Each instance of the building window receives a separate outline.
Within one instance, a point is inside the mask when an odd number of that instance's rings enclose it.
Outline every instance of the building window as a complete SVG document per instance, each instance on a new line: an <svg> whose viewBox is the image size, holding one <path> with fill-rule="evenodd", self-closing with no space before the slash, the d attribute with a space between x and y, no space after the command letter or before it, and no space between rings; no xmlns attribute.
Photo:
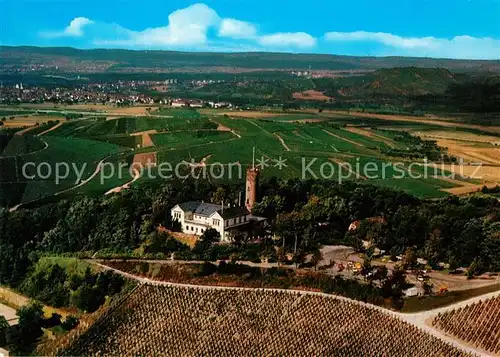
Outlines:
<svg viewBox="0 0 500 357"><path fill-rule="evenodd" d="M220 220L214 219L213 218L213 222L214 226L219 226L220 224Z"/></svg>
<svg viewBox="0 0 500 357"><path fill-rule="evenodd" d="M204 233L204 229L201 229L201 233Z"/></svg>
<svg viewBox="0 0 500 357"><path fill-rule="evenodd" d="M198 233L198 226L196 229L196 233Z"/></svg>
<svg viewBox="0 0 500 357"><path fill-rule="evenodd" d="M189 226L186 225L186 230L189 230Z"/></svg>
<svg viewBox="0 0 500 357"><path fill-rule="evenodd" d="M194 231L194 227L192 225L191 227L191 231Z"/></svg>

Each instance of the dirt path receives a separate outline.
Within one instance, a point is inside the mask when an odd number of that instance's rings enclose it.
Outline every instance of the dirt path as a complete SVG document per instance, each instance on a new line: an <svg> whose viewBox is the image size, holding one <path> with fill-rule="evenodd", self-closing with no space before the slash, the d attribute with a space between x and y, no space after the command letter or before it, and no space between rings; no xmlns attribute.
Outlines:
<svg viewBox="0 0 500 357"><path fill-rule="evenodd" d="M58 128L63 125L63 122L59 122L59 123L52 127L38 134L37 136L41 136L46 134Z"/></svg>
<svg viewBox="0 0 500 357"><path fill-rule="evenodd" d="M141 172L135 169L133 170L134 174L133 179L125 184L114 188L106 192L105 195L108 195L112 193L118 193L125 189L131 188L130 187L130 185L136 181L141 177Z"/></svg>
<svg viewBox="0 0 500 357"><path fill-rule="evenodd" d="M235 131L235 130L225 126L211 119L209 119L213 122L218 125L217 130L218 131L227 132L231 132L231 133L239 138L241 138L241 135L236 132Z"/></svg>
<svg viewBox="0 0 500 357"><path fill-rule="evenodd" d="M0 303L0 316L6 317L5 318L10 326L15 325L18 323L18 318L16 310L6 305Z"/></svg>
<svg viewBox="0 0 500 357"><path fill-rule="evenodd" d="M343 300L354 304L371 308L409 323L437 338L446 342L454 346L459 349L475 354L482 357L488 357L492 355L466 344L459 340L446 335L439 331L429 326L425 321L434 316L439 312L442 312L469 304L500 294L500 292L496 292L467 300L447 307L414 314L405 314L386 309L382 307L336 295L323 293L289 289L283 289L261 288L260 291L268 291L294 294L313 295L331 299ZM118 274L130 279L132 279L144 284L178 287L185 287L199 289L243 291L254 291L254 288L236 287L214 286L198 285L174 283L162 281L158 281L133 275L94 261L88 261L106 270L111 270Z"/></svg>
<svg viewBox="0 0 500 357"><path fill-rule="evenodd" d="M363 147L363 145L359 143L346 138L340 136L329 131L325 129L322 129L323 131L329 135L334 137L352 144L361 147Z"/></svg>
<svg viewBox="0 0 500 357"><path fill-rule="evenodd" d="M400 318L412 324L442 340L446 341L481 356L494 356L488 352L468 344L464 341L455 338L431 326L432 321L439 313L443 313L464 307L494 297L500 296L500 291L495 292L489 293L456 303L452 305L431 310L415 313L399 314Z"/></svg>
<svg viewBox="0 0 500 357"><path fill-rule="evenodd" d="M384 143L391 148L397 148L396 144L391 140L368 129L356 127L349 126L345 126L344 130L370 138Z"/></svg>
<svg viewBox="0 0 500 357"><path fill-rule="evenodd" d="M14 135L16 135L21 136L37 127L36 125L32 125L34 126L30 126L26 128L16 132Z"/></svg>
<svg viewBox="0 0 500 357"><path fill-rule="evenodd" d="M83 180L78 184L67 189L54 193L53 196L57 196L64 193L68 192L84 185L97 176L101 169L103 162L108 159L113 155L110 155L99 162L95 170L90 177L84 180ZM30 201L21 203L17 205L10 208L9 207L9 212L13 212L25 205L33 203L39 201L40 199ZM47 146L48 148L48 144L46 142Z"/></svg>
<svg viewBox="0 0 500 357"><path fill-rule="evenodd" d="M285 149L287 151L291 151L291 150L286 144L282 137L276 133L274 135L276 136L281 143Z"/></svg>
<svg viewBox="0 0 500 357"><path fill-rule="evenodd" d="M0 286L0 300L2 300L11 306L11 308L19 308L26 305L30 303L31 299L12 290L6 287ZM44 305L43 309L46 316L50 316L52 313L56 312L63 316L70 315L71 311L65 309L55 308L50 306Z"/></svg>
<svg viewBox="0 0 500 357"><path fill-rule="evenodd" d="M93 172L91 176L84 180L83 180L78 184L65 190L55 193L54 196L60 195L61 194L75 189L84 185L90 181L98 175L101 170L103 164L105 160L109 159L112 155L109 156L103 159L98 163L96 168L94 172Z"/></svg>

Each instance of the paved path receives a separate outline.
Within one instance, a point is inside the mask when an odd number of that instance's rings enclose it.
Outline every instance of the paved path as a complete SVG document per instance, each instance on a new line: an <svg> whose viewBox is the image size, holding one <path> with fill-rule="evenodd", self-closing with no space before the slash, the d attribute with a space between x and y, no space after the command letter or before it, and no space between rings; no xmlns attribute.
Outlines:
<svg viewBox="0 0 500 357"><path fill-rule="evenodd" d="M390 315L409 323L422 330L460 349L482 357L489 357L494 356L487 352L469 345L459 340L445 334L427 324L426 321L439 313L477 302L492 297L500 295L500 291L484 295L467 300L442 308L427 311L419 313L406 314L386 309L382 307L336 295L317 292L301 291L290 289L275 289L262 288L256 290L281 292L292 294L306 294L338 299L362 306L369 307ZM158 281L143 277L139 277L99 263L95 261L90 261L94 264L104 269L113 271L127 278L135 280L143 284L149 284L161 286L167 286L203 289L234 290L255 290L255 288L212 286L172 283L163 281Z"/></svg>

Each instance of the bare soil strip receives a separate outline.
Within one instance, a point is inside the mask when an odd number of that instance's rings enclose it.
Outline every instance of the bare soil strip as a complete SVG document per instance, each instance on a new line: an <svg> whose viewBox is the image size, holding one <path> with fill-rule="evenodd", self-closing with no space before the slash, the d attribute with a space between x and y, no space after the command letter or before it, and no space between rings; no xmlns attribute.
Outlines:
<svg viewBox="0 0 500 357"><path fill-rule="evenodd" d="M158 131L154 129L152 130L143 131L141 132L131 133L130 136L141 136L142 138L142 145L140 145L144 148L147 147L151 147L155 146L155 145L150 135L151 134L156 134L157 132Z"/></svg>
<svg viewBox="0 0 500 357"><path fill-rule="evenodd" d="M241 135L236 132L235 130L225 126L219 123L218 122L211 119L211 121L218 125L217 130L218 131L227 132L231 132L231 133L239 138L241 138Z"/></svg>
<svg viewBox="0 0 500 357"><path fill-rule="evenodd" d="M217 123L218 124L217 131L227 132L231 132L233 130L221 124Z"/></svg>
<svg viewBox="0 0 500 357"><path fill-rule="evenodd" d="M155 129L151 130L144 131L132 133L131 132L130 136L141 136L145 134L156 134L157 132L157 130Z"/></svg>
<svg viewBox="0 0 500 357"><path fill-rule="evenodd" d="M414 134L427 138L436 139L454 140L455 141L475 143L482 143L491 144L496 142L500 142L500 138L495 136L474 134L473 133L456 131L427 131L425 132L414 132Z"/></svg>
<svg viewBox="0 0 500 357"><path fill-rule="evenodd" d="M308 90L301 92L294 92L292 95L294 99L301 100L307 100L324 101L328 101L331 99L330 97L325 95L322 91L312 90Z"/></svg>
<svg viewBox="0 0 500 357"><path fill-rule="evenodd" d="M150 135L146 133L142 135L142 147L150 147L155 146L153 140L152 140Z"/></svg>
<svg viewBox="0 0 500 357"><path fill-rule="evenodd" d="M276 136L281 143L285 149L287 151L291 151L291 150L287 145L281 136L276 133L274 135Z"/></svg>
<svg viewBox="0 0 500 357"><path fill-rule="evenodd" d="M131 165L136 165L140 167L156 166L157 164L157 153L155 152L150 152L146 153L136 154L133 159L133 164Z"/></svg>
<svg viewBox="0 0 500 357"><path fill-rule="evenodd" d="M363 145L359 143L346 138L342 137L331 132L325 129L322 129L323 131L329 135L342 140L350 143L357 146L362 147L363 147Z"/></svg>
<svg viewBox="0 0 500 357"><path fill-rule="evenodd" d="M363 128L348 126L343 129L350 132L365 136L377 140L375 141L380 141L384 143L391 148L396 148L394 141L375 133L371 130Z"/></svg>
<svg viewBox="0 0 500 357"><path fill-rule="evenodd" d="M468 124L459 122L447 121L439 118L433 119L429 119L425 117L404 116L396 115L387 115L377 114L358 112L334 111L323 112L326 114L335 115L344 115L356 117L373 118L385 120L398 121L418 123L422 123L441 126L450 127L468 128L477 129L498 134L500 131L500 126L487 126L472 124Z"/></svg>

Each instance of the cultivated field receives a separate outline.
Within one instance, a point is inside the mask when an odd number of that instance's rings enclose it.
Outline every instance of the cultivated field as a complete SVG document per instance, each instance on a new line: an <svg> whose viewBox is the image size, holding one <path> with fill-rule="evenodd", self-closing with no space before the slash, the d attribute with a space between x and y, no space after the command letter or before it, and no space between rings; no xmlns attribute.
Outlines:
<svg viewBox="0 0 500 357"><path fill-rule="evenodd" d="M314 90L306 90L308 91L301 92L297 92L293 93L293 98L300 100L308 100L325 101L329 101L331 98L327 96L322 92Z"/></svg>
<svg viewBox="0 0 500 357"><path fill-rule="evenodd" d="M113 105L93 104L81 104L63 105L61 104L55 105L52 103L43 103L39 104L23 104L23 108L36 109L47 110L52 109L62 111L72 111L93 112L110 113L120 115L146 115L150 112L146 109L152 106L144 106L122 107L117 106Z"/></svg>
<svg viewBox="0 0 500 357"><path fill-rule="evenodd" d="M437 143L439 146L447 148L449 153L454 156L464 159L465 162L476 163L483 163L491 165L496 165L500 166L500 147L488 143L484 143L480 145L476 145L472 142L468 142L446 139L436 139Z"/></svg>
<svg viewBox="0 0 500 357"><path fill-rule="evenodd" d="M391 356L464 356L468 354L381 310L344 299L292 292L184 287L141 285L126 298L99 319L89 328L76 329L67 341L71 341L58 350L44 351L45 354L99 356L104 355L161 355L178 356L215 355L221 356L280 355L323 355L346 356L382 355Z"/></svg>
<svg viewBox="0 0 500 357"><path fill-rule="evenodd" d="M489 143L500 135L468 128L446 127L415 122L411 120L403 121L364 117L336 113L300 112L206 110L153 108L148 116L118 116L110 121L104 114L86 115L82 118L55 122L62 115L32 117L51 119L50 123L40 125L20 135L5 132L0 134L0 177L1 205L11 207L70 189L77 184L73 174L55 186L52 175L43 180L24 180L20 172L24 163L45 160L53 165L62 160L87 165L82 176L84 180L96 173L96 166L101 161L131 164L135 155L153 153L157 164L168 161L172 166L185 161L199 162L205 157L206 168L221 164L228 168L233 164L240 164L242 173L248 165L259 164L264 177L276 176L284 178L329 178L337 181L351 179L403 190L420 197L440 197L452 193L464 193L478 190L482 184L493 184L499 182L500 176L499 148ZM443 177L411 178L408 173L423 173L423 167L409 168L410 158L386 155L391 151L403 153L412 151L399 134L401 130L431 136L440 136L438 143L449 148L447 153L487 164L480 169L481 179L475 180ZM126 166L102 184L98 176L82 183L72 193L102 194L133 180L135 176ZM244 175L236 171L210 180L219 183L241 181ZM465 176L471 176L476 167L465 165L463 169L447 165L439 169L445 172L463 171ZM394 165L400 163L405 177L395 177L397 173ZM368 173L362 171L368 165L375 165L377 169ZM257 162L253 162L252 152L255 147ZM284 166L275 165L281 156ZM305 165L311 169L304 172ZM77 108L88 110L86 106Z"/></svg>
<svg viewBox="0 0 500 357"><path fill-rule="evenodd" d="M12 118L7 118L3 123L6 128L18 128L29 127L42 124L52 120L58 119L52 116L34 115L30 115L28 116L16 116Z"/></svg>
<svg viewBox="0 0 500 357"><path fill-rule="evenodd" d="M479 347L496 355L500 355L500 295L465 307L440 314L432 321L433 326L474 346Z"/></svg>

